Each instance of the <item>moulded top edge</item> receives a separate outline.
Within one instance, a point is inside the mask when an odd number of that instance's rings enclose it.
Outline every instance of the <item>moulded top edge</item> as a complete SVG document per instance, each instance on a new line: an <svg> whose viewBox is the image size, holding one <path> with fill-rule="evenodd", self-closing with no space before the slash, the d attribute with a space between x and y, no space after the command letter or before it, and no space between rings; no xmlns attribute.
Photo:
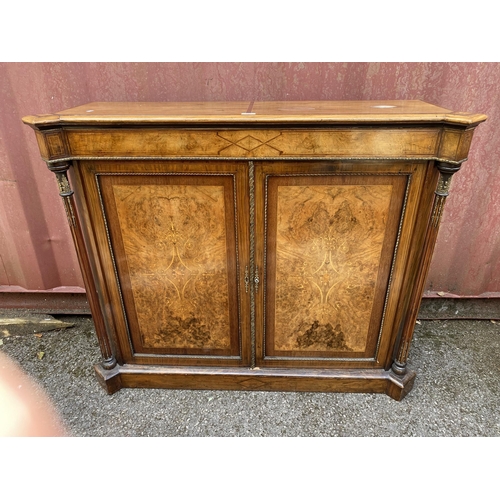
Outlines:
<svg viewBox="0 0 500 500"><path fill-rule="evenodd" d="M421 123L444 122L465 125L477 124L487 119L486 115L456 112L421 101L268 101L266 102L176 102L149 103L143 102L100 102L90 103L53 114L28 116L23 118L23 122L36 128L53 125L87 125L91 126L108 125L189 124L198 123L213 124L222 123L247 124L270 123L369 123Z"/></svg>

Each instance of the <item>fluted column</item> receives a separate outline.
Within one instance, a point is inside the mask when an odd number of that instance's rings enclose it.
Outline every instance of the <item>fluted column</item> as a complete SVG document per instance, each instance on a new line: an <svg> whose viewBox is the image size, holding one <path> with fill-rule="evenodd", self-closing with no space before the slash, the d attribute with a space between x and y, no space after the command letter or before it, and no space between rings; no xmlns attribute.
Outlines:
<svg viewBox="0 0 500 500"><path fill-rule="evenodd" d="M63 200L65 209L75 246L86 289L87 297L91 311L96 331L103 360L101 364L104 369L109 370L115 367L117 363L106 329L104 319L102 315L97 292L94 282L90 263L84 250L85 244L81 226L78 218L76 214L76 209L72 190L68 179L67 172L71 165L69 161L60 161L62 162L49 163L48 167L56 176L59 189L59 193Z"/></svg>
<svg viewBox="0 0 500 500"><path fill-rule="evenodd" d="M460 169L461 165L442 162L436 162L436 166L440 173L433 204L431 215L425 236L420 268L411 296L409 309L404 321L401 333L400 340L392 367L392 371L398 375L402 375L406 373L406 368L410 345L412 340L415 325L422 298L431 261L446 200L449 194L449 190L452 176Z"/></svg>

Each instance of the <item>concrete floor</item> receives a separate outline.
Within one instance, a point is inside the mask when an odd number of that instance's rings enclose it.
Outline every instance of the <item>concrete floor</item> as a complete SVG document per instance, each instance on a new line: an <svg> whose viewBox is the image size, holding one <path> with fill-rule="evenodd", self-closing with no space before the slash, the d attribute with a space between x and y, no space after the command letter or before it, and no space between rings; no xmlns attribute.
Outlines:
<svg viewBox="0 0 500 500"><path fill-rule="evenodd" d="M397 402L384 395L359 394L159 390L155 389L124 389L109 397L94 377L93 365L101 360L93 324L89 316L66 316L58 318L76 324L71 328L46 332L36 336L31 331L3 337L0 350L14 359L43 386L59 412L70 434L74 436L399 436L500 436L500 322L463 320L423 321L417 324L408 366L417 372L414 388L402 402ZM42 359L37 355L44 352Z"/></svg>

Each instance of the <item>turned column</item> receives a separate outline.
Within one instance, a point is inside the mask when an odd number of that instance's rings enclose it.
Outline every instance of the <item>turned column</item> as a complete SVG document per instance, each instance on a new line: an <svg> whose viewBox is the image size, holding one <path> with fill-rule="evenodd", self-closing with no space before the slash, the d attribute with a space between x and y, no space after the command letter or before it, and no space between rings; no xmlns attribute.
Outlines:
<svg viewBox="0 0 500 500"><path fill-rule="evenodd" d="M436 162L436 166L440 173L435 195L431 214L424 241L421 263L419 270L410 300L410 305L402 326L399 344L397 348L394 361L392 365L392 371L398 375L405 375L407 368L407 362L409 350L419 309L421 304L422 297L438 233L440 223L446 199L449 193L452 175L460 169L461 164L453 164L440 161L442 162Z"/></svg>
<svg viewBox="0 0 500 500"><path fill-rule="evenodd" d="M80 222L76 214L75 204L71 187L68 179L67 172L71 165L69 161L60 161L62 162L47 163L48 168L56 175L60 196L62 197L68 221L76 249L78 259L84 280L87 296L95 327L103 360L101 364L104 369L109 370L115 367L117 363L106 329L104 319L102 315L97 292L94 283L91 267L87 256L83 250L85 247L84 239Z"/></svg>

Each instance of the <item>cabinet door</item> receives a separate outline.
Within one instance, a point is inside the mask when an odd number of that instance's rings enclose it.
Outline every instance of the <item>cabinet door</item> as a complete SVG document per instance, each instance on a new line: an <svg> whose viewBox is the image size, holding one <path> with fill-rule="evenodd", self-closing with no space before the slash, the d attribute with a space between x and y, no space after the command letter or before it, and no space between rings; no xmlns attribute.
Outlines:
<svg viewBox="0 0 500 500"><path fill-rule="evenodd" d="M112 305L111 314L124 361L130 363L190 365L245 365L249 363L248 298L245 288L245 265L248 261L248 183L246 165L240 166L235 162L129 162L82 162L80 166L86 189L96 201L90 204L93 223L98 235L99 252Z"/></svg>
<svg viewBox="0 0 500 500"><path fill-rule="evenodd" d="M263 163L256 163L256 262L262 285L256 294L256 312L257 364L263 366L358 367L375 367L385 363L394 332L392 326L408 247L398 256L398 237L404 232L406 239L411 231L412 218L403 225L406 202L410 196L415 202L422 182L424 165L363 163L319 162L311 163L287 162ZM399 273L398 280L391 280L395 272Z"/></svg>

